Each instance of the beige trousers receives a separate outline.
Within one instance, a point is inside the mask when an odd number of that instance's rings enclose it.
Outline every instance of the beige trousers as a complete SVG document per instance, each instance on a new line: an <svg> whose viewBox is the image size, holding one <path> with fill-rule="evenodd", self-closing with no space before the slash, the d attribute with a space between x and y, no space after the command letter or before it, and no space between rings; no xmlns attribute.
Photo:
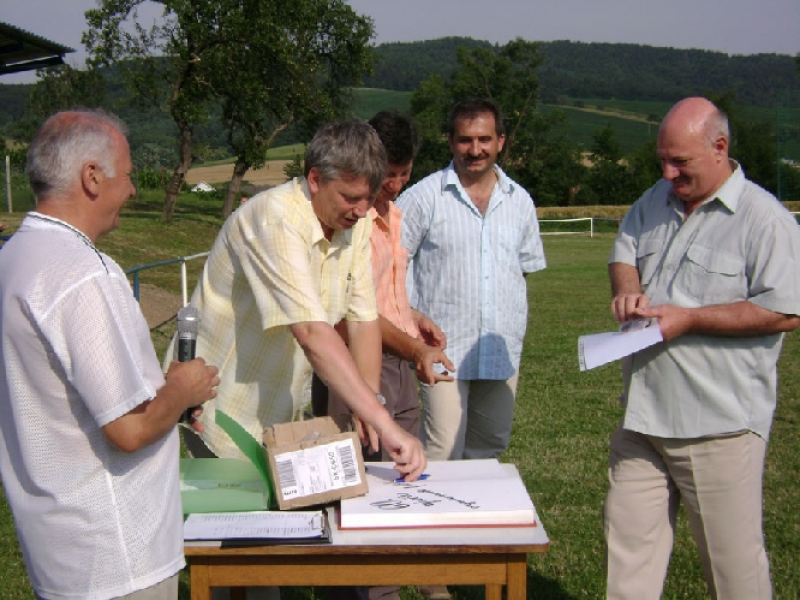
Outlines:
<svg viewBox="0 0 800 600"><path fill-rule="evenodd" d="M120 597L119 600L176 600L178 596L178 573L157 584L148 588Z"/></svg>
<svg viewBox="0 0 800 600"><path fill-rule="evenodd" d="M420 390L423 412L420 436L423 441L428 459L433 460L448 460L494 458L499 456L507 447L510 439L518 378L518 372L507 380L456 380L452 382L440 382L433 386L421 384Z"/></svg>
<svg viewBox="0 0 800 600"><path fill-rule="evenodd" d="M609 463L609 487L605 504L604 527L607 546L608 600L656 600L660 598L672 548L676 515L680 503L684 506L699 553L711 597L720 600L769 600L772 596L769 569L762 529L762 484L766 442L752 432L709 438L685 439L654 438L620 428L612 436Z"/></svg>

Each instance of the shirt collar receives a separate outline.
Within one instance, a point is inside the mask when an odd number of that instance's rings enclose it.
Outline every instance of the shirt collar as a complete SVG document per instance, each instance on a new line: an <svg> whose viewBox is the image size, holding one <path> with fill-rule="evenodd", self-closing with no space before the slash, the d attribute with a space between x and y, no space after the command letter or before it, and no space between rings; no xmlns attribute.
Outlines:
<svg viewBox="0 0 800 600"><path fill-rule="evenodd" d="M442 180L442 193L450 186L462 187L459 179L454 167L454 163L451 161L444 173ZM493 167L498 179L498 183L501 190L504 194L511 195L514 189L514 183L496 163Z"/></svg>
<svg viewBox="0 0 800 600"><path fill-rule="evenodd" d="M721 186L707 199L699 206L703 206L715 200L717 200L732 213L735 213L742 193L745 181L745 176L742 168L739 163L734 160L730 159L731 167L733 171ZM671 188L668 197L668 201L675 207L682 211L683 207L682 201Z"/></svg>
<svg viewBox="0 0 800 600"><path fill-rule="evenodd" d="M713 197L717 199L734 214L736 210L745 184L745 178L742 167L736 161L730 160L733 171L720 188L716 192Z"/></svg>
<svg viewBox="0 0 800 600"><path fill-rule="evenodd" d="M381 216L374 207L370 208L366 216L370 219L382 229L388 231L389 229L389 222L396 220L401 212L399 208L398 209L393 201L388 203L388 220Z"/></svg>

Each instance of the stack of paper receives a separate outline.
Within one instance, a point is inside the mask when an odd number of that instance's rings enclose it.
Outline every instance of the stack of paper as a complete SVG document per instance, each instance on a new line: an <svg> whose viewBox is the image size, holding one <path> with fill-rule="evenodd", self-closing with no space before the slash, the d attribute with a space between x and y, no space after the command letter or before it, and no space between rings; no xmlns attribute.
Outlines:
<svg viewBox="0 0 800 600"><path fill-rule="evenodd" d="M367 465L368 495L341 501L340 529L379 528L537 525L538 518L533 504L523 482L513 465L502 465L493 459L463 461L433 461L429 463L424 480L408 483L395 480L398 476L391 463L371 463Z"/></svg>
<svg viewBox="0 0 800 600"><path fill-rule="evenodd" d="M219 540L225 543L245 543L249 542L261 544L278 543L316 543L330 541L330 530L325 511L295 511L291 512L271 511L189 514L184 523L184 540Z"/></svg>

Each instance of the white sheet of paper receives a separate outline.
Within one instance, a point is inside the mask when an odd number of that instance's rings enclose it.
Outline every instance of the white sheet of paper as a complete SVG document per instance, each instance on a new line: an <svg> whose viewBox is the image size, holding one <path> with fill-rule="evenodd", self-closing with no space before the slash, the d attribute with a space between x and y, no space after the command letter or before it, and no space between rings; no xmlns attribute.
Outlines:
<svg viewBox="0 0 800 600"><path fill-rule="evenodd" d="M581 371L589 370L624 357L663 341L662 335L656 320L649 321L632 321L633 327L625 327L618 331L581 336L578 341L578 356Z"/></svg>
<svg viewBox="0 0 800 600"><path fill-rule="evenodd" d="M190 514L184 523L184 540L215 540L261 538L267 539L278 538L309 538L320 537L324 532L324 516L322 511L261 511L257 512L221 513L198 513Z"/></svg>

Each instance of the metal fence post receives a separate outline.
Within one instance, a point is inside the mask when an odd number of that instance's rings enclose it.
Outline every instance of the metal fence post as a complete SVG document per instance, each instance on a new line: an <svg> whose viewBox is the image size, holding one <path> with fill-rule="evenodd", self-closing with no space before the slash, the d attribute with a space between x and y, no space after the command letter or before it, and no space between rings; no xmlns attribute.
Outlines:
<svg viewBox="0 0 800 600"><path fill-rule="evenodd" d="M10 157L11 156L7 155L5 157L6 181L7 207L7 210L9 213L13 211L12 205L11 184Z"/></svg>
<svg viewBox="0 0 800 600"><path fill-rule="evenodd" d="M187 277L186 260L181 261L181 280L182 300L182 304L184 307L188 305Z"/></svg>

